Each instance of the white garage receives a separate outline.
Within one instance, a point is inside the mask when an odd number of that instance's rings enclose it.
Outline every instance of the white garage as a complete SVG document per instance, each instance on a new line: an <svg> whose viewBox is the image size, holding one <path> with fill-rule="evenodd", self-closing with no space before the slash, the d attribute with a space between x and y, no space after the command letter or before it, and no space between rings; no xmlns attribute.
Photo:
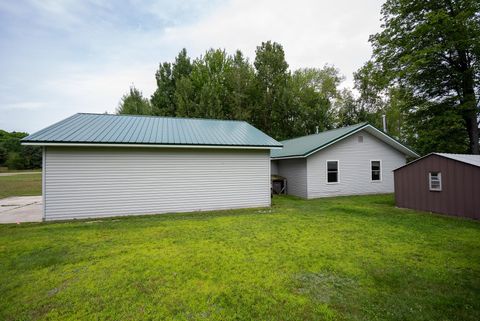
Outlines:
<svg viewBox="0 0 480 321"><path fill-rule="evenodd" d="M247 123L240 121L211 120L99 114L77 114L25 138L23 144L40 145L44 148L43 173L44 220L79 219L83 218L150 214L270 206L270 148L281 148L281 144Z"/></svg>

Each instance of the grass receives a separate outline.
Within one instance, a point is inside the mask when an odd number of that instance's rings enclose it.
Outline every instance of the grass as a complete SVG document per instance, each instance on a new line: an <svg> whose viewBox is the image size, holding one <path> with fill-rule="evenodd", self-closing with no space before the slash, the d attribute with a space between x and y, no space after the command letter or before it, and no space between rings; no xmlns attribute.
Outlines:
<svg viewBox="0 0 480 321"><path fill-rule="evenodd" d="M0 176L0 198L12 196L22 196L37 195L41 195L42 191L41 173L36 174L26 174L7 176Z"/></svg>
<svg viewBox="0 0 480 321"><path fill-rule="evenodd" d="M27 172L41 172L41 169L37 169L19 170L9 169L8 167L4 167L0 166L0 173L10 173Z"/></svg>
<svg viewBox="0 0 480 321"><path fill-rule="evenodd" d="M201 213L175 214L102 220L0 226L0 320L7 320L332 320L480 320L480 223L395 208L392 195L332 198L307 201L288 197L275 197L273 208Z"/></svg>

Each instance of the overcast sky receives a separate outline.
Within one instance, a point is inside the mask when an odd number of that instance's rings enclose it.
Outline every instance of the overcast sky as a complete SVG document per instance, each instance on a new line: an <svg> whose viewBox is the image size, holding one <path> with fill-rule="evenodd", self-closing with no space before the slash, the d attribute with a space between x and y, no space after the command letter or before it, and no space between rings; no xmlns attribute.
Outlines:
<svg viewBox="0 0 480 321"><path fill-rule="evenodd" d="M209 48L224 48L231 53L238 48L253 61L256 46L263 41L272 40L283 45L291 70L301 67L321 67L327 63L336 65L346 77L345 86L351 86L353 72L369 59L371 52L368 37L379 30L381 0L305 0L283 1L274 0L168 1L37 0L0 1L0 129L33 132L78 112L114 113L120 98L133 83L149 98L155 88L154 74L159 62L172 61L181 48L185 47L191 57L196 57Z"/></svg>

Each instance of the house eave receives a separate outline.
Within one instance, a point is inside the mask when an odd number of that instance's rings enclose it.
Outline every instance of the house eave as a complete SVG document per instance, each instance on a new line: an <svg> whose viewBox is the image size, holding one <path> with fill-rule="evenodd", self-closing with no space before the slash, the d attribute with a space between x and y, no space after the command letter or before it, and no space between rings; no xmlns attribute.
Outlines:
<svg viewBox="0 0 480 321"><path fill-rule="evenodd" d="M72 143L60 142L42 142L24 141L20 143L23 145L39 146L78 147L124 147L147 148L190 148L213 149L261 149L265 150L276 149L281 149L281 146L266 146L244 145L206 145L184 144L139 144L117 143L89 143L81 142L77 143L73 142Z"/></svg>

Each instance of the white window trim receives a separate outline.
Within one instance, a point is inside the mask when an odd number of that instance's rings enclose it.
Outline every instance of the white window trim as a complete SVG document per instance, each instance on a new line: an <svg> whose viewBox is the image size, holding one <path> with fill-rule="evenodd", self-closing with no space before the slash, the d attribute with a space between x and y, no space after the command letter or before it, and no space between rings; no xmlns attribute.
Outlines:
<svg viewBox="0 0 480 321"><path fill-rule="evenodd" d="M383 181L383 165L382 160L376 159L371 159L369 165L370 165L369 169L370 181L372 183L379 183ZM372 177L372 162L373 162L376 161L380 162L380 179L378 180L373 180Z"/></svg>
<svg viewBox="0 0 480 321"><path fill-rule="evenodd" d="M326 184L332 185L341 183L340 182L340 164L339 160L326 160L325 166L326 176ZM328 182L328 162L337 162L337 182Z"/></svg>
<svg viewBox="0 0 480 321"><path fill-rule="evenodd" d="M433 188L432 185L432 172L429 172L428 180L429 186L429 191L433 191L437 192L442 191L442 176L440 171L437 171L438 175L437 174L439 181L439 188Z"/></svg>

